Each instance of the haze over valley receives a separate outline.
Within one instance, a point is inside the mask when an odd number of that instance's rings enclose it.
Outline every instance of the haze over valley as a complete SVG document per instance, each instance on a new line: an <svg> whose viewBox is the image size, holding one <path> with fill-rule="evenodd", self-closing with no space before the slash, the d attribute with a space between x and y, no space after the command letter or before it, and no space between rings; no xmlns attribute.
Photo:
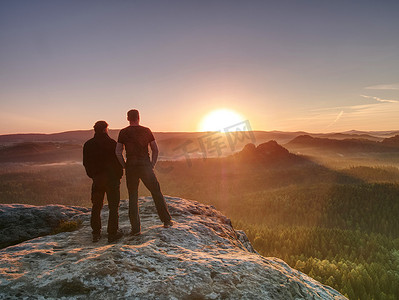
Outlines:
<svg viewBox="0 0 399 300"><path fill-rule="evenodd" d="M351 299L359 298L394 299L399 291L397 250L399 246L398 217L399 211L399 156L398 131L370 132L351 132L316 134L302 132L256 131L252 132L238 132L231 133L205 132L155 132L161 154L156 171L164 193L198 201L215 207L231 218L234 227L245 231L255 249L262 255L282 258L291 266L336 289ZM40 205L57 204L91 207L89 194L91 182L86 175L82 163L82 144L94 133L90 130L84 130L45 135L29 134L0 136L0 202ZM121 199L128 199L126 184L123 176L121 191ZM140 195L149 196L148 191L140 185ZM110 130L111 137L117 138L117 130Z"/></svg>

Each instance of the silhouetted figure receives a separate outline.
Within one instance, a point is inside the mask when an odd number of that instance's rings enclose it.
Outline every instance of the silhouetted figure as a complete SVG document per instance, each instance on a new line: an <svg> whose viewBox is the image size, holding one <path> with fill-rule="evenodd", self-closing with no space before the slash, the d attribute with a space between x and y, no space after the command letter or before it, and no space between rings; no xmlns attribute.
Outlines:
<svg viewBox="0 0 399 300"><path fill-rule="evenodd" d="M109 137L108 132L108 124L104 121L97 121L94 126L95 133L94 137L85 143L83 149L83 163L87 174L93 181L91 193L92 206L91 219L93 242L97 242L101 236L101 213L105 192L107 196L109 212L108 226L107 230L108 234L108 242L114 242L122 236L122 232L119 231L118 227L120 195L120 180L123 174L123 170L115 154L116 145L116 141Z"/></svg>
<svg viewBox="0 0 399 300"><path fill-rule="evenodd" d="M119 134L116 150L116 154L122 166L126 168L126 177L129 196L129 215L131 226L131 235L139 235L141 231L138 201L138 188L140 179L151 193L159 216L166 229L173 225L165 200L161 192L159 183L153 170L158 158L158 148L154 137L150 129L139 125L140 118L138 110L130 110L127 114L127 119L131 125L121 130ZM149 144L152 151L152 159L150 160L148 148ZM127 160L126 163L122 154L125 147Z"/></svg>

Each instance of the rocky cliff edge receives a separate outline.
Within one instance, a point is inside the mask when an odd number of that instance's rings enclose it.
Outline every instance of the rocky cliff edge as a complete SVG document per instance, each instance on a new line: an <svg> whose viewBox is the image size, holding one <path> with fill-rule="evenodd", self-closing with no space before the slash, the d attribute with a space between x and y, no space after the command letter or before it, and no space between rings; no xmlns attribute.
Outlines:
<svg viewBox="0 0 399 300"><path fill-rule="evenodd" d="M199 299L347 299L335 290L318 282L302 273L290 267L280 259L263 257L255 252L244 232L232 228L230 220L213 207L196 202L174 197L165 197L175 224L170 228L163 228L157 216L151 197L140 198L140 209L143 235L134 238L127 234L119 241L113 244L108 244L105 234L98 243L92 243L88 212L83 209L64 207L74 219L78 214L83 221L81 228L76 231L38 237L0 250L0 299ZM122 200L120 210L120 227L128 233L130 227L128 216L128 202ZM26 213L39 207L19 205L13 207L7 205L8 218L24 209ZM103 227L104 233L107 217L107 208L103 210ZM29 225L31 232L35 225L32 221Z"/></svg>

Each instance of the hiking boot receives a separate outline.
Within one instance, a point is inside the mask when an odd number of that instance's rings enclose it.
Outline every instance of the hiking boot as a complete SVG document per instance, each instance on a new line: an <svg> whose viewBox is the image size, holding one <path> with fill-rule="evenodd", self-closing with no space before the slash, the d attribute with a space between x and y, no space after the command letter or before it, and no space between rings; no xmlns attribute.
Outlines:
<svg viewBox="0 0 399 300"><path fill-rule="evenodd" d="M92 237L92 242L95 243L99 241L101 237L101 236L100 232L99 234L93 234Z"/></svg>
<svg viewBox="0 0 399 300"><path fill-rule="evenodd" d="M123 232L119 231L117 231L117 233L112 235L108 235L108 243L111 243L117 241L119 239L123 236Z"/></svg>
<svg viewBox="0 0 399 300"><path fill-rule="evenodd" d="M170 220L166 222L165 222L163 226L164 228L168 228L172 226L173 226L173 222L174 221Z"/></svg>

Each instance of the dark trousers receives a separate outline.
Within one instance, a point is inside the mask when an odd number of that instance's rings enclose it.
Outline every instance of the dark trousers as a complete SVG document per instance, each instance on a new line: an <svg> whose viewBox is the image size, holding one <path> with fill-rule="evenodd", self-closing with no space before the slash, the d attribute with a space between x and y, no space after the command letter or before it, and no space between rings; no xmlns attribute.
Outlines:
<svg viewBox="0 0 399 300"><path fill-rule="evenodd" d="M141 179L144 184L151 194L156 206L157 212L161 221L165 223L171 220L171 216L170 215L164 198L162 192L161 194L160 186L152 167L150 163L146 164L140 165L131 165L127 164L126 169L126 175L127 185L129 196L129 216L132 229L132 232L139 232L141 229L139 212L138 199L138 192L139 180Z"/></svg>
<svg viewBox="0 0 399 300"><path fill-rule="evenodd" d="M100 173L93 178L92 190L91 195L92 204L91 221L92 233L97 234L101 233L101 212L103 205L104 196L106 193L107 197L109 210L108 226L107 231L109 235L113 235L117 233L118 227L118 222L119 216L118 212L120 199L120 179L115 178L111 178L105 173Z"/></svg>

